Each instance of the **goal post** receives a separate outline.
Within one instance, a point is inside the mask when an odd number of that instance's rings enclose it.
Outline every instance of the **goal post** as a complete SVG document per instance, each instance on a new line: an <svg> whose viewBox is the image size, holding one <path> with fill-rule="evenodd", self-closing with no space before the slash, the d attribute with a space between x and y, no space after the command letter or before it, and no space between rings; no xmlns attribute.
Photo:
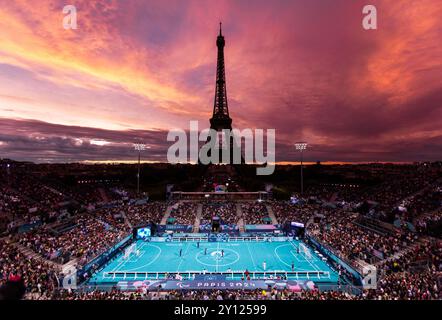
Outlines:
<svg viewBox="0 0 442 320"><path fill-rule="evenodd" d="M129 259L129 258L131 254L135 254L137 247L135 243L133 245L132 243L129 247L125 249L123 257L125 260Z"/></svg>
<svg viewBox="0 0 442 320"><path fill-rule="evenodd" d="M304 256L307 260L311 260L312 258L312 254L310 250L305 244L301 243L299 245L299 250L302 255L304 255Z"/></svg>

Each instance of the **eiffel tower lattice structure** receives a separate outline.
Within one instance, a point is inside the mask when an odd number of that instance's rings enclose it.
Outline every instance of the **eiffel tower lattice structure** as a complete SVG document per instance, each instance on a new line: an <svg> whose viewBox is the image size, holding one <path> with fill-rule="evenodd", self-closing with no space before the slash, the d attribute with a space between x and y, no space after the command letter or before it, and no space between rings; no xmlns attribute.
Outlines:
<svg viewBox="0 0 442 320"><path fill-rule="evenodd" d="M222 31L222 26L220 22L220 28L216 43L218 49L217 58L216 85L213 112L212 118L210 120L210 128L214 130L218 133L217 140L215 144L219 149L219 163L230 164L239 164L234 162L234 150L241 152L240 149L240 144L236 142L233 136L225 137L226 132L230 133L232 129L232 120L229 114L227 95L224 52L225 40ZM229 157L228 162L223 161L223 152L227 152L229 148ZM242 155L240 152L240 163L245 163ZM208 138L208 142L210 142L210 135Z"/></svg>

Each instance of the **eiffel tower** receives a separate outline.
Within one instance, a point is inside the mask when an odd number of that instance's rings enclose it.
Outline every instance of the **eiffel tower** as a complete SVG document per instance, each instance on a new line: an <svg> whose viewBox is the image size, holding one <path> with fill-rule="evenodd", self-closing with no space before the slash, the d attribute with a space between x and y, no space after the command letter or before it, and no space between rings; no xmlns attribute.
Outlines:
<svg viewBox="0 0 442 320"><path fill-rule="evenodd" d="M218 50L217 61L216 84L214 105L212 118L210 119L211 129L219 131L223 129L232 129L232 120L229 115L228 103L227 99L226 80L225 74L224 53L225 42L224 37L222 34L222 25L220 22L220 29L218 37L216 42Z"/></svg>
<svg viewBox="0 0 442 320"><path fill-rule="evenodd" d="M226 130L232 131L232 120L229 115L228 101L227 98L226 82L224 58L224 54L225 40L222 34L222 25L220 22L220 28L216 43L218 49L217 60L216 83L214 104L212 117L210 120L210 128L220 133ZM233 164L234 147L238 147L232 136L230 141L226 142L227 146L223 146L219 145L220 149L219 160L221 164L223 150L230 148L230 160L227 164ZM220 143L223 138L220 134L218 143ZM241 163L245 162L241 153ZM207 141L210 142L210 136Z"/></svg>

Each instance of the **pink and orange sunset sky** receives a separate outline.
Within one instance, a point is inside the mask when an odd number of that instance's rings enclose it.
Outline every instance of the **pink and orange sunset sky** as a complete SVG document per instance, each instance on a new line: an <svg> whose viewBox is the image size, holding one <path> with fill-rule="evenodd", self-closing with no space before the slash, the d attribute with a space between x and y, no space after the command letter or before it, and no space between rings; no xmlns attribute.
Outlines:
<svg viewBox="0 0 442 320"><path fill-rule="evenodd" d="M144 156L150 160L163 161L170 143L166 141L167 131L173 128L188 129L189 120L199 120L201 127L207 127L213 106L216 64L216 38L221 20L226 41L226 71L229 106L234 128L276 128L276 161L292 161L298 158L293 146L293 141L304 140L311 144L305 158L309 161L399 161L442 160L442 2L431 0L247 0L154 0L91 1L87 0L0 0L0 158L41 162L56 162L93 160L127 160L134 157L132 143L141 140L151 146ZM376 5L378 15L378 30L362 29L362 8L367 4ZM62 8L68 4L75 5L78 11L78 30L64 30Z"/></svg>

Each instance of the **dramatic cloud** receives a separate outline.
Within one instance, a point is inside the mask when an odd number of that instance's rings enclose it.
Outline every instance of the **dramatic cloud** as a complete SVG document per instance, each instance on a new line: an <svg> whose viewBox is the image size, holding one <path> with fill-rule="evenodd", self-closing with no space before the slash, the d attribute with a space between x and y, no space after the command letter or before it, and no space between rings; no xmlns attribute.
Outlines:
<svg viewBox="0 0 442 320"><path fill-rule="evenodd" d="M311 146L305 157L312 161L409 161L442 159L442 27L442 3L437 1L379 0L370 1L378 8L378 30L367 31L362 28L362 9L366 1L335 0L269 1L260 0L196 1L99 1L77 0L78 30L65 30L62 26L64 0L32 1L28 0L0 1L0 153L0 157L38 161L125 160L132 158L131 144L140 137L153 145L148 157L152 160L164 160L167 147L166 131L177 127L188 129L188 120L199 120L202 127L208 124L213 103L216 57L215 41L219 23L222 19L226 45L227 89L231 116L237 128L275 128L277 133L277 161L290 161L298 158L291 145L295 140L307 140ZM107 141L102 145L89 141Z"/></svg>
<svg viewBox="0 0 442 320"><path fill-rule="evenodd" d="M133 144L142 141L150 148L142 154L153 161L164 161L168 146L166 140L167 132L150 130L131 130L121 131L75 126L58 125L34 120L13 120L0 118L0 148L4 154L16 159L39 162L69 162L89 160L94 161L112 160L121 161L133 161L138 155L134 149Z"/></svg>

